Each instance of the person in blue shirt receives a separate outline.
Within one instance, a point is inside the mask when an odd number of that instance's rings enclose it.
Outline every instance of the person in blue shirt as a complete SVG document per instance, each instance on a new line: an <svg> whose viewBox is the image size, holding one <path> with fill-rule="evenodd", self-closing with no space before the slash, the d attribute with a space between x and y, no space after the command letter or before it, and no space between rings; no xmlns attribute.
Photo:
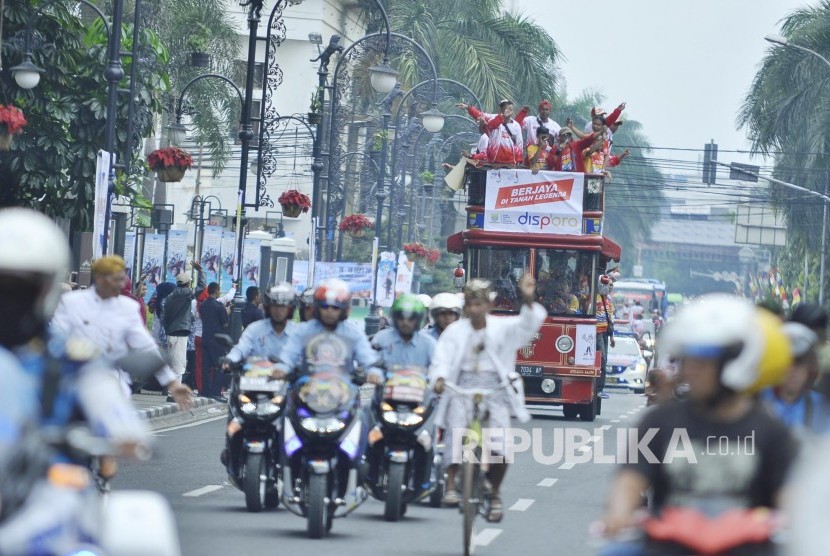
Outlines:
<svg viewBox="0 0 830 556"><path fill-rule="evenodd" d="M426 312L424 304L413 295L407 294L397 298L391 307L393 327L379 331L373 338L372 344L381 354L388 371L396 367L417 366L427 369L431 362L436 340L427 333L419 330Z"/></svg>
<svg viewBox="0 0 830 556"><path fill-rule="evenodd" d="M451 324L461 318L461 314L463 307L463 301L456 294L444 292L436 295L433 299L429 309L433 324L428 330L428 333L437 341L444 330Z"/></svg>
<svg viewBox="0 0 830 556"><path fill-rule="evenodd" d="M340 279L329 279L319 284L315 291L314 298L315 315L312 320L299 324L287 341L280 354L278 366L280 370L274 374L274 378L282 378L287 374L294 371L304 374L311 371L305 348L309 340L316 336L327 332L333 333L347 344L351 351L353 358L345 361L345 372L352 375L356 373L355 363L366 372L366 381L375 385L383 382L383 372L374 366L379 358L377 352L373 350L366 336L360 328L346 323L351 303L351 293L348 285Z"/></svg>
<svg viewBox="0 0 830 556"><path fill-rule="evenodd" d="M268 318L255 321L248 325L243 332L238 342L227 355L227 359L232 362L237 363L252 355L278 358L283 348L298 325L292 322L296 305L293 287L288 282L281 282L276 284L267 291L264 297L264 304Z"/></svg>
<svg viewBox="0 0 830 556"><path fill-rule="evenodd" d="M789 372L781 383L760 393L761 399L782 422L796 432L820 434L830 432L830 409L822 395L811 389L818 373L818 363L816 355L816 348L818 344L818 336L805 325L795 322L787 322L782 326L790 341L794 360Z"/></svg>

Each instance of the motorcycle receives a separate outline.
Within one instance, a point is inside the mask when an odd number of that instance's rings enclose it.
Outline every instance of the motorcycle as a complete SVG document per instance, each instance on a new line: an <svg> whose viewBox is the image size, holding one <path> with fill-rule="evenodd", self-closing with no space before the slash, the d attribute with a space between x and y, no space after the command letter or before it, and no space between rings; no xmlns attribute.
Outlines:
<svg viewBox="0 0 830 556"><path fill-rule="evenodd" d="M359 415L361 403L359 389L344 369L345 354L351 352L335 334L324 333L313 338L306 349L308 353L314 352L317 359L310 363L306 373L290 375L292 385L288 395L283 435L282 469L283 473L283 503L288 510L306 519L308 536L315 539L322 538L332 528L334 517L343 517L358 507L368 497L364 489L357 484L356 473L352 473L361 451L362 426ZM346 497L350 484L354 485L350 499Z"/></svg>
<svg viewBox="0 0 830 556"><path fill-rule="evenodd" d="M235 487L244 492L247 511L258 512L264 508L271 509L277 507L279 502L279 444L281 422L287 386L284 380L275 380L270 377L276 368L274 363L266 358L253 356L239 363L229 365L232 377L228 400L231 419L228 425L229 453L226 464L229 480Z"/></svg>
<svg viewBox="0 0 830 556"><path fill-rule="evenodd" d="M436 404L436 398L430 395L425 369L417 367L391 369L387 373L385 385L377 387L371 406L374 425L368 432L368 445L366 453L368 468L366 483L373 497L385 503L384 518L388 521L398 521L405 513L407 504L431 494L437 487L436 473L433 468L435 463L433 454L434 430L430 417Z"/></svg>

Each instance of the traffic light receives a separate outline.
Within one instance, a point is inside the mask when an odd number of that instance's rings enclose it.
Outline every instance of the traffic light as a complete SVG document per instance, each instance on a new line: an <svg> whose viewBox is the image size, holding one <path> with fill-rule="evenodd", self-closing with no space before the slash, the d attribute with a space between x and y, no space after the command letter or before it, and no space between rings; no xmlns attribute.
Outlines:
<svg viewBox="0 0 830 556"><path fill-rule="evenodd" d="M718 145L713 142L704 145L704 154L702 178L703 183L711 185L715 184L716 178Z"/></svg>

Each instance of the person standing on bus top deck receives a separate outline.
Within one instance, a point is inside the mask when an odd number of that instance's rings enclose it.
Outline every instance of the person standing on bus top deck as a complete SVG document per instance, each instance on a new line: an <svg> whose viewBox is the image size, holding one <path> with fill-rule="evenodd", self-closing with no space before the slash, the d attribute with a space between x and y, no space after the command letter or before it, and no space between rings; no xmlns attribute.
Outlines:
<svg viewBox="0 0 830 556"><path fill-rule="evenodd" d="M489 139L489 144L487 148L487 161L491 163L517 165L522 164L524 155L524 146L521 127L529 110L525 105L513 119L513 102L505 99L499 103L499 113L494 115L482 113L478 108L461 103L456 105L461 108L466 108L471 117L478 121L482 116L485 121Z"/></svg>
<svg viewBox="0 0 830 556"><path fill-rule="evenodd" d="M591 146L597 136L596 132L584 135L576 131L572 120L569 117L565 127L561 128L559 133L560 139L559 149L560 153L562 171L586 172L585 165L585 160L582 154L585 149ZM576 140L572 139L574 134L580 137ZM567 142L562 140L563 136L567 138Z"/></svg>
<svg viewBox="0 0 830 556"><path fill-rule="evenodd" d="M549 159L553 149L549 143L550 133L548 129L544 127L538 127L538 134L539 144L529 144L527 148L527 162L528 166L532 171L535 174L542 170L548 169L549 165Z"/></svg>
<svg viewBox="0 0 830 556"><path fill-rule="evenodd" d="M611 298L611 294L613 290L614 280L610 276L602 275L599 280L599 286L596 298L596 313L597 323L596 346L601 355L601 373L598 388L599 396L606 399L608 394L604 394L604 390L606 379L606 371L608 347L615 347L613 315L614 315L614 307Z"/></svg>
<svg viewBox="0 0 830 556"><path fill-rule="evenodd" d="M540 102L538 106L538 116L527 116L524 120L522 127L526 134L526 142L527 146L544 144L540 139L538 130L543 127L547 129L550 135L554 137L557 136L561 127L558 123L549 118L552 106L549 100L545 99Z"/></svg>

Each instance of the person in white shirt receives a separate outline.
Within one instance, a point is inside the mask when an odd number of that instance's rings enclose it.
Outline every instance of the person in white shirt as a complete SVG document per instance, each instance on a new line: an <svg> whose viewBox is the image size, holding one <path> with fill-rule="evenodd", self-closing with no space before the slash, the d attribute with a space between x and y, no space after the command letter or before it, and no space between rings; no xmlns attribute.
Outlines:
<svg viewBox="0 0 830 556"><path fill-rule="evenodd" d="M75 335L86 339L100 350L101 354L111 360L115 360L133 351L145 351L158 350L157 345L140 318L138 302L120 294L126 278L124 260L119 255L101 257L92 264L93 286L87 289L74 291L62 295L57 309L52 320L52 326L66 335ZM189 406L192 396L191 389L177 380L176 376L168 366L155 373L160 385L168 390L169 396L184 408ZM126 372L118 370L119 379L126 395L130 393L131 378Z"/></svg>
<svg viewBox="0 0 830 556"><path fill-rule="evenodd" d="M560 124L549 118L552 106L549 100L545 99L540 102L538 106L538 116L527 116L523 123L523 128L526 135L525 146L536 145L539 143L537 130L541 127L547 128L551 137L556 139L561 128Z"/></svg>

